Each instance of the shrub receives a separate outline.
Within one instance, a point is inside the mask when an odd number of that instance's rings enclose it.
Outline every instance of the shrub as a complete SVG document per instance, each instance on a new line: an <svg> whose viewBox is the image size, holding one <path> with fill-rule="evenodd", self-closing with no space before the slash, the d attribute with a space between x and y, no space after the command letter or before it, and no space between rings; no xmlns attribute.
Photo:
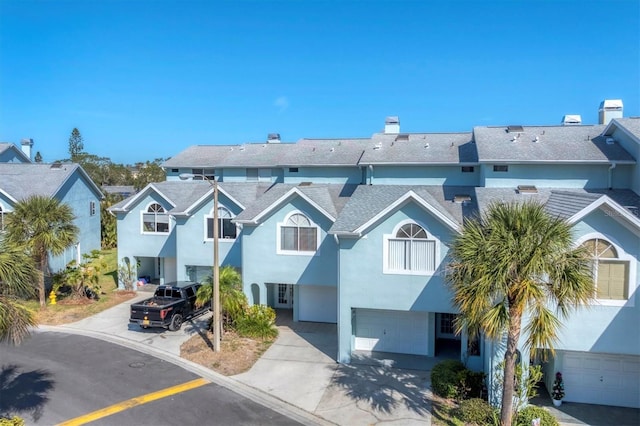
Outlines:
<svg viewBox="0 0 640 426"><path fill-rule="evenodd" d="M489 403L482 399L478 398L474 398L461 401L454 413L455 417L466 424L483 425L481 426L495 424L495 420L497 420L496 411Z"/></svg>
<svg viewBox="0 0 640 426"><path fill-rule="evenodd" d="M460 380L458 373L465 370L464 364L457 360L445 360L435 365L431 372L431 386L434 393L439 396L446 398L454 398L458 396Z"/></svg>
<svg viewBox="0 0 640 426"><path fill-rule="evenodd" d="M21 418L16 416L12 416L14 417L8 418L0 417L0 426L24 426L25 424L24 420Z"/></svg>
<svg viewBox="0 0 640 426"><path fill-rule="evenodd" d="M457 399L482 398L484 385L485 375L483 372L475 372L465 368L465 369L457 373L458 377L458 388Z"/></svg>
<svg viewBox="0 0 640 426"><path fill-rule="evenodd" d="M547 410L541 407L530 405L517 412L516 421L514 422L514 426L530 426L533 419L540 418L540 424L546 426L559 426L559 423L555 417Z"/></svg>
<svg viewBox="0 0 640 426"><path fill-rule="evenodd" d="M237 333L244 337L259 337L263 339L273 339L278 335L278 331L275 325L275 321L276 315L274 309L265 305L253 305L247 309L242 317L236 319L235 325Z"/></svg>

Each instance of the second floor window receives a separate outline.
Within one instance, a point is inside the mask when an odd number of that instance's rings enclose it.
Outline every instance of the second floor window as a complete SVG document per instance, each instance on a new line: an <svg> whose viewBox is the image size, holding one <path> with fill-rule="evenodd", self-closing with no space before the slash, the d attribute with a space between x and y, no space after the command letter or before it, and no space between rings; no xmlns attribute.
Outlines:
<svg viewBox="0 0 640 426"><path fill-rule="evenodd" d="M593 274L595 278L596 290L596 298L602 300L626 300L628 297L629 275L629 262L621 260L616 249L610 242L603 239L595 238L585 242L581 245L587 249L593 260Z"/></svg>
<svg viewBox="0 0 640 426"><path fill-rule="evenodd" d="M226 207L220 206L218 208L218 237L222 239L235 239L237 235L237 226L231 222L233 215ZM213 239L213 212L208 216L206 217L207 235L207 239Z"/></svg>
<svg viewBox="0 0 640 426"><path fill-rule="evenodd" d="M280 251L315 252L317 249L318 235L317 226L310 221L306 216L300 213L295 213L290 216L283 225L280 226Z"/></svg>
<svg viewBox="0 0 640 426"><path fill-rule="evenodd" d="M146 212L143 213L143 232L150 233L169 233L169 216L161 205L157 203L153 203L148 207Z"/></svg>
<svg viewBox="0 0 640 426"><path fill-rule="evenodd" d="M215 178L215 169L209 168L193 168L191 173L194 175L192 180L204 180L203 176L210 180L214 180Z"/></svg>
<svg viewBox="0 0 640 426"><path fill-rule="evenodd" d="M436 259L436 241L433 239L429 239L426 230L419 225L414 223L408 223L400 227L394 235L388 238L387 259L386 271L390 273L430 273L435 271Z"/></svg>

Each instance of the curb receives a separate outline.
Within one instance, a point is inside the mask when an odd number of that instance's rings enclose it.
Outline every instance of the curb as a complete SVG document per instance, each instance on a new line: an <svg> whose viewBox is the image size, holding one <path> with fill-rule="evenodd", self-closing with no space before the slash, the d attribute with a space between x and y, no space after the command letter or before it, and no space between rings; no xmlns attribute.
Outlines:
<svg viewBox="0 0 640 426"><path fill-rule="evenodd" d="M314 414L297 407L287 402L262 391L206 368L198 364L165 351L116 336L65 326L40 325L32 330L36 332L54 332L75 334L113 343L140 352L151 355L185 369L216 384L224 387L242 396L273 410L302 424L310 426L327 426L335 424Z"/></svg>

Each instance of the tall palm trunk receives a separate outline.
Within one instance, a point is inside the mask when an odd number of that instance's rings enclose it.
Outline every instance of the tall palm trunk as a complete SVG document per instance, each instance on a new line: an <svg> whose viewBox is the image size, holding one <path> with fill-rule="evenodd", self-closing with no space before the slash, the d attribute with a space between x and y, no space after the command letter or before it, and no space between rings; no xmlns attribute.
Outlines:
<svg viewBox="0 0 640 426"><path fill-rule="evenodd" d="M46 297L44 277L45 277L45 272L47 269L48 261L47 252L40 249L38 254L39 258L40 272L38 275L38 286L39 300L41 308L46 307Z"/></svg>
<svg viewBox="0 0 640 426"><path fill-rule="evenodd" d="M520 336L521 328L521 313L516 311L512 306L509 310L510 317L505 358L502 401L501 407L500 422L501 426L511 426L513 415L513 398L515 390L515 384L516 380L515 373L517 357L517 347Z"/></svg>

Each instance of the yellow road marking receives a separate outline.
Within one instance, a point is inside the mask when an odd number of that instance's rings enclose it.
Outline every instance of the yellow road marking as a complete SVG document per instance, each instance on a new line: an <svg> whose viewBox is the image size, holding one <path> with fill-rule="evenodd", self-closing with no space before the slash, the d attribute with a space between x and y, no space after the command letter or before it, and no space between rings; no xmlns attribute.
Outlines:
<svg viewBox="0 0 640 426"><path fill-rule="evenodd" d="M202 378L201 378L141 396L130 399L93 412L85 415L74 418L58 424L58 426L77 426L85 424L143 404L160 399L206 385L211 382Z"/></svg>

